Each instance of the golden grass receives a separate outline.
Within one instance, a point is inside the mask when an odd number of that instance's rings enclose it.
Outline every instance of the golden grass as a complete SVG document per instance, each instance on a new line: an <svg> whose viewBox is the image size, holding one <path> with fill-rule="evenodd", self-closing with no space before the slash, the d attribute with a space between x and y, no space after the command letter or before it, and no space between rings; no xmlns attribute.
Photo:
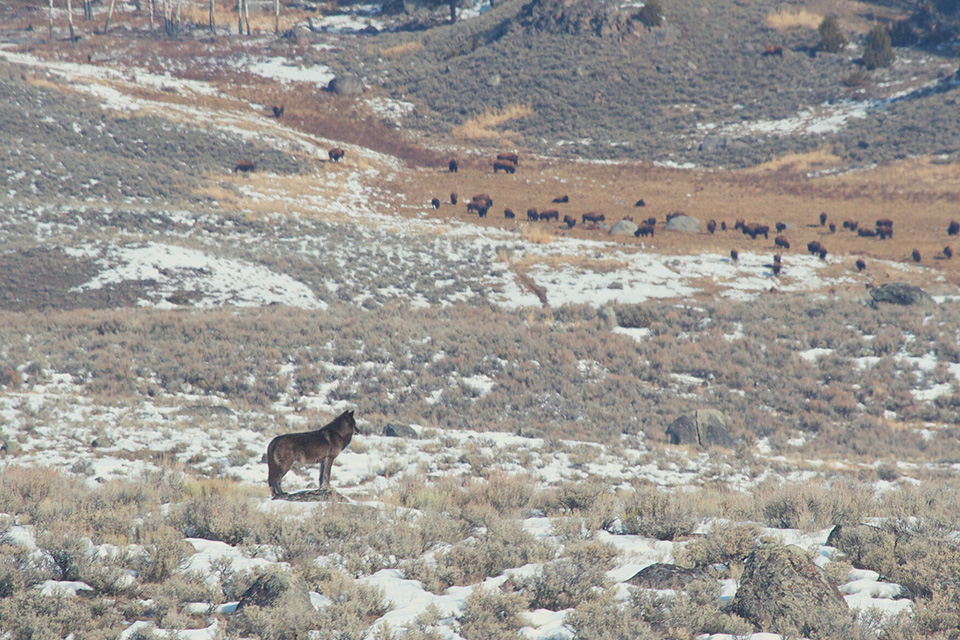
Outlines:
<svg viewBox="0 0 960 640"><path fill-rule="evenodd" d="M521 236L525 241L538 244L546 244L551 242L555 239L551 229L542 225L533 225L525 227L521 231Z"/></svg>
<svg viewBox="0 0 960 640"><path fill-rule="evenodd" d="M784 156L775 158L769 161L743 171L747 173L762 173L785 170L800 172L806 172L838 166L843 160L825 148L806 153L788 154Z"/></svg>
<svg viewBox="0 0 960 640"><path fill-rule="evenodd" d="M785 10L773 11L766 16L766 21L769 26L779 30L786 30L801 27L812 29L817 29L822 21L824 16L818 13L809 12L805 9L795 10Z"/></svg>
<svg viewBox="0 0 960 640"><path fill-rule="evenodd" d="M481 139L502 139L515 136L515 132L504 130L495 132L494 127L498 127L511 120L526 117L533 114L533 109L527 105L511 105L501 110L496 109L490 110L485 110L484 113L453 128L452 132L455 137L474 140Z"/></svg>
<svg viewBox="0 0 960 640"><path fill-rule="evenodd" d="M518 267L525 269L535 264L545 265L554 268L562 266L573 266L591 270L600 273L608 273L627 267L626 263L620 260L588 257L580 255L555 255L551 256L543 256L527 257L517 260L514 264Z"/></svg>
<svg viewBox="0 0 960 640"><path fill-rule="evenodd" d="M276 24L273 2L262 5L262 11L250 6L249 15L251 33L255 31L264 32L273 32ZM215 1L214 12L215 22L218 28L229 26L236 31L237 19L236 2L232 0L225 1ZM180 9L181 17L181 22L185 24L192 23L205 26L209 24L209 6L207 2L196 4L182 4ZM302 11L293 11L285 7L283 2L280 2L279 31L283 33L299 22L305 21L308 14Z"/></svg>
<svg viewBox="0 0 960 640"><path fill-rule="evenodd" d="M382 57L396 57L405 55L425 49L423 44L420 40L415 40L388 47L380 48L368 46L365 51L370 55L376 54Z"/></svg>

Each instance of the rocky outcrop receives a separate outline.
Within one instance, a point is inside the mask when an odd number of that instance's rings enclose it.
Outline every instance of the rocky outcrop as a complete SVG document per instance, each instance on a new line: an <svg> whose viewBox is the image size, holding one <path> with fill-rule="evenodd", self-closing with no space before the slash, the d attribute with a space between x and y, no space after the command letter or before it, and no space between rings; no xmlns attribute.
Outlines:
<svg viewBox="0 0 960 640"><path fill-rule="evenodd" d="M418 439L419 435L415 429L409 425L393 423L389 423L382 429L382 435L386 437L393 437L413 439Z"/></svg>
<svg viewBox="0 0 960 640"><path fill-rule="evenodd" d="M638 227L634 222L625 219L618 222L610 229L609 233L612 235L628 235L632 236L636 231Z"/></svg>
<svg viewBox="0 0 960 640"><path fill-rule="evenodd" d="M701 224L698 219L687 215L679 215L673 217L666 222L665 229L673 231L701 232Z"/></svg>
<svg viewBox="0 0 960 640"><path fill-rule="evenodd" d="M730 447L735 443L728 429L728 421L725 415L719 411L711 409L703 409L690 412L679 417L667 428L666 434L672 444L679 445L694 445L705 447L712 445Z"/></svg>
<svg viewBox="0 0 960 640"><path fill-rule="evenodd" d="M338 95L358 95L363 93L364 87L362 82L358 75L344 75L335 77L331 79L327 86L327 90Z"/></svg>
<svg viewBox="0 0 960 640"><path fill-rule="evenodd" d="M887 303L901 305L905 306L933 301L930 295L919 287L902 282L894 282L885 284L870 289L871 305L876 307L877 303Z"/></svg>
<svg viewBox="0 0 960 640"><path fill-rule="evenodd" d="M671 564L661 563L655 563L643 569L627 580L627 583L641 588L662 590L669 589L681 589L691 582L698 580L707 580L712 578L704 568L686 568Z"/></svg>

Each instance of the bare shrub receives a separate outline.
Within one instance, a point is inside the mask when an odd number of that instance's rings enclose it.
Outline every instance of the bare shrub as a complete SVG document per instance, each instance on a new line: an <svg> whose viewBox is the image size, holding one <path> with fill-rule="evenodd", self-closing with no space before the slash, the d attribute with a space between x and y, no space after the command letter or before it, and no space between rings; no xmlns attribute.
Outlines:
<svg viewBox="0 0 960 640"><path fill-rule="evenodd" d="M238 545L246 540L255 541L266 526L266 519L252 506L250 498L236 495L228 490L210 490L202 489L199 495L171 508L168 521L180 530L185 536L221 541L231 545Z"/></svg>
<svg viewBox="0 0 960 640"><path fill-rule="evenodd" d="M54 575L58 580L75 581L80 579L90 561L88 554L90 544L89 540L75 531L61 524L53 529L40 533L37 540L37 544L44 554L44 560L52 566Z"/></svg>
<svg viewBox="0 0 960 640"><path fill-rule="evenodd" d="M848 524L858 522L873 500L867 488L859 484L848 482L839 482L830 486L815 483L774 485L766 484L762 485L755 490L756 501L763 520L770 526L782 528L796 528L807 529L822 528L838 524Z"/></svg>
<svg viewBox="0 0 960 640"><path fill-rule="evenodd" d="M183 540L181 533L169 525L152 523L145 523L140 531L140 542L143 547L142 554L136 561L136 565L139 572L139 579L144 582L162 582L171 576L182 564L186 557L193 552L193 547Z"/></svg>
<svg viewBox="0 0 960 640"><path fill-rule="evenodd" d="M613 590L607 589L595 598L580 603L564 617L564 626L572 632L574 640L654 640L659 637L646 622L642 620L636 611L626 606L618 600Z"/></svg>
<svg viewBox="0 0 960 640"><path fill-rule="evenodd" d="M533 577L517 580L518 584L529 596L532 608L542 608L557 611L576 606L585 601L598 596L610 582L606 572L613 567L613 561L620 553L614 548L605 544L589 541L575 543L568 543L563 557L545 564Z"/></svg>
<svg viewBox="0 0 960 640"><path fill-rule="evenodd" d="M36 590L27 590L15 594L10 597L0 599L0 625L5 635L14 640L65 638L72 634L76 636L93 640L106 640L117 637L126 625L116 607L104 606L102 601L87 602L62 593L47 597Z"/></svg>
<svg viewBox="0 0 960 640"><path fill-rule="evenodd" d="M621 520L627 532L664 540L672 540L692 532L697 524L691 509L683 496L663 491L655 487L640 487L632 495L624 497Z"/></svg>
<svg viewBox="0 0 960 640"><path fill-rule="evenodd" d="M385 599L382 588L364 585L337 571L321 572L320 578L311 585L313 589L331 599L331 603L322 609L316 629L321 637L332 637L348 639L365 639L370 622L389 612L390 608Z"/></svg>
<svg viewBox="0 0 960 640"><path fill-rule="evenodd" d="M724 523L714 525L706 535L694 538L685 545L675 550L676 564L687 567L705 567L716 564L741 563L757 545L762 535L758 526L751 523Z"/></svg>
<svg viewBox="0 0 960 640"><path fill-rule="evenodd" d="M456 619L459 626L458 632L466 640L519 640L524 637L519 630L527 624L521 614L522 610L526 608L526 602L520 593L507 593L494 589L490 590L478 587L473 589L465 601L463 611Z"/></svg>
<svg viewBox="0 0 960 640"><path fill-rule="evenodd" d="M718 582L711 580L695 580L673 596L636 589L631 589L631 602L640 611L643 618L657 628L666 630L668 637L676 637L680 635L691 635L723 633L738 637L752 634L754 626L743 619L722 610L720 604L720 587Z"/></svg>

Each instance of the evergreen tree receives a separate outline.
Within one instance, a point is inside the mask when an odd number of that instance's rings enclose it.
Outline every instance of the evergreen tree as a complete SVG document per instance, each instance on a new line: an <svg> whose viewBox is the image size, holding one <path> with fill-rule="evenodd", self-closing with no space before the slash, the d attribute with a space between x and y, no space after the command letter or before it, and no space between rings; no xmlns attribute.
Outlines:
<svg viewBox="0 0 960 640"><path fill-rule="evenodd" d="M818 28L818 31L821 39L818 45L819 50L833 53L837 53L841 52L848 42L840 28L839 22L836 17L832 15L828 15L822 21Z"/></svg>
<svg viewBox="0 0 960 640"><path fill-rule="evenodd" d="M886 28L880 25L875 25L867 35L865 43L865 50L863 56L863 62L865 67L870 70L880 67L887 67L894 61L894 54L891 44L891 38Z"/></svg>

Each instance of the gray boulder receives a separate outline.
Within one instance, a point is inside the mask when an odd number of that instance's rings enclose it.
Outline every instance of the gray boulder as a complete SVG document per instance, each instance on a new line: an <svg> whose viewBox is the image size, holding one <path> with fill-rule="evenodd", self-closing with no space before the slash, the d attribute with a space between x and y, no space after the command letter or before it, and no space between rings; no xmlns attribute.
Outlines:
<svg viewBox="0 0 960 640"><path fill-rule="evenodd" d="M633 235L638 228L638 225L631 221L625 219L618 222L610 229L609 233L612 235Z"/></svg>
<svg viewBox="0 0 960 640"><path fill-rule="evenodd" d="M872 288L870 292L872 306L876 307L877 304L882 302L901 305L911 305L926 302L932 302L932 297L919 287L902 282L893 282Z"/></svg>
<svg viewBox="0 0 960 640"><path fill-rule="evenodd" d="M665 227L666 230L676 231L701 232L701 225L699 220L691 216L683 215L675 216L666 222Z"/></svg>
<svg viewBox="0 0 960 640"><path fill-rule="evenodd" d="M848 618L848 606L836 587L829 582L824 571L810 560L804 550L794 546L769 545L756 549L747 558L739 587L731 605L731 611L751 622L763 631L789 636L816 637L819 633L840 627Z"/></svg>
<svg viewBox="0 0 960 640"><path fill-rule="evenodd" d="M334 77L328 84L327 90L340 95L358 95L363 93L364 89L363 83L357 75L350 74L348 75Z"/></svg>
<svg viewBox="0 0 960 640"><path fill-rule="evenodd" d="M707 580L712 579L706 570L701 568L686 568L671 564L661 563L655 563L643 569L627 580L627 583L641 588L662 590L669 589L682 589L695 580Z"/></svg>
<svg viewBox="0 0 960 640"><path fill-rule="evenodd" d="M382 429L382 435L386 437L393 437L413 439L418 439L419 435L415 429L408 425L393 423L389 423Z"/></svg>
<svg viewBox="0 0 960 640"><path fill-rule="evenodd" d="M703 409L690 412L679 417L667 428L666 433L672 444L681 445L695 445L703 447L714 445L729 447L733 446L734 440L728 431L728 421L724 414L719 411L711 409Z"/></svg>

